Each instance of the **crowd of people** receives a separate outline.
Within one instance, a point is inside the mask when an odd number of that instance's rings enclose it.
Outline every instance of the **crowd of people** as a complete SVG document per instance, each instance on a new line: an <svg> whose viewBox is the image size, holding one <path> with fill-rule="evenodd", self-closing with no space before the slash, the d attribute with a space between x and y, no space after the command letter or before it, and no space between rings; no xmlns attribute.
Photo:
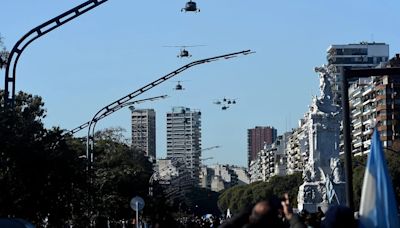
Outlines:
<svg viewBox="0 0 400 228"><path fill-rule="evenodd" d="M319 227L324 228L335 228L333 227L348 228L357 227L357 222L354 216L354 212L350 208L343 206L332 206L324 213L319 207L317 213L310 213L304 210L299 213L294 213L289 203L289 200L287 194L282 200L277 197L272 197L266 200L258 202L254 206L244 209L238 214L221 224L220 228L256 228L260 227L293 228L306 228L310 227L317 228Z"/></svg>
<svg viewBox="0 0 400 228"><path fill-rule="evenodd" d="M242 211L230 218L212 216L208 217L182 217L174 223L157 222L150 227L168 227L191 228L212 228L216 227L225 228L279 228L348 228L358 227L358 223L353 210L345 206L338 205L329 207L325 214L320 207L317 211L318 212L312 213L303 210L298 213L293 212L287 195L283 198L279 198L274 196L243 209Z"/></svg>

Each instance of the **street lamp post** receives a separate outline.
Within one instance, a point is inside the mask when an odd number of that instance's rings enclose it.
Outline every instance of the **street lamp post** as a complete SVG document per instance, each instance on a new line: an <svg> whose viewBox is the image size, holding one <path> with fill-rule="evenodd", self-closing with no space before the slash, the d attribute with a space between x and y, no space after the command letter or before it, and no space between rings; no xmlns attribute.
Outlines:
<svg viewBox="0 0 400 228"><path fill-rule="evenodd" d="M88 166L90 169L93 160L94 134L94 128L98 118L104 115L110 111L128 102L132 99L140 95L162 83L176 76L182 72L190 68L198 65L212 62L223 59L228 59L236 57L239 55L246 55L254 53L250 50L246 50L244 51L236 52L222 55L204 59L198 60L185 65L179 68L174 71L169 73L150 83L123 97L115 101L99 110L88 123L87 141L86 148L86 153L88 160Z"/></svg>
<svg viewBox="0 0 400 228"><path fill-rule="evenodd" d="M140 88L133 92L115 101L99 110L92 118L87 125L88 129L87 134L86 150L87 162L87 171L89 175L89 180L91 179L90 177L92 166L94 159L93 155L95 126L98 119L102 116L109 114L110 110L113 110L127 103L134 98L140 95L162 83L176 76L186 70L192 67L199 65L216 61L224 59L228 59L236 57L240 55L248 55L254 53L250 50L246 50L222 55L199 60L192 62L181 67Z"/></svg>
<svg viewBox="0 0 400 228"><path fill-rule="evenodd" d="M125 103L115 107L116 108L111 109L107 112L97 118L96 118L95 122L97 122L100 120L125 107L128 106L135 104L141 103L147 101L153 101L158 99L162 99L168 97L167 95L161 95L163 96L158 96L134 101ZM90 121L89 121L65 133L70 134L74 134L85 128L89 126Z"/></svg>
<svg viewBox="0 0 400 228"><path fill-rule="evenodd" d="M381 76L388 75L393 76L400 77L400 67L394 67L390 68L383 68L361 69L344 69L344 73L342 83L342 100L343 122L343 129L344 147L346 182L346 205L354 210L353 192L352 165L352 161L351 140L350 127L349 96L348 92L349 86L349 82L351 79L364 78L374 76Z"/></svg>
<svg viewBox="0 0 400 228"><path fill-rule="evenodd" d="M14 46L9 54L7 61L5 73L5 96L4 103L5 107L13 107L14 105L15 95L16 69L18 61L22 53L29 44L40 37L46 34L68 22L78 17L100 5L109 0L89 0L53 18L34 28L27 33L21 38L17 42Z"/></svg>

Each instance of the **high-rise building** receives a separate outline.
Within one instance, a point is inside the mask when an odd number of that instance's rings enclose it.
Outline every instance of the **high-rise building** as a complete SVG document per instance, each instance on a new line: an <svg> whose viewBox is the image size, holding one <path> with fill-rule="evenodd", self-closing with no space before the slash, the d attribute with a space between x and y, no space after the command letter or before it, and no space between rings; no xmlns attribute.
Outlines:
<svg viewBox="0 0 400 228"><path fill-rule="evenodd" d="M389 55L389 45L382 43L375 43L361 42L357 44L332 45L328 48L327 53L328 69L333 72L331 84L332 91L333 97L333 102L341 108L342 103L341 96L342 91L341 86L345 67L346 68L356 69L357 68L373 68L377 67L380 63L388 61ZM344 145L343 136L340 132L340 142L339 149L342 154L344 150ZM353 81L349 83L357 83Z"/></svg>
<svg viewBox="0 0 400 228"><path fill-rule="evenodd" d="M293 133L287 132L282 135L278 136L275 142L270 145L265 145L264 149L258 152L256 159L250 163L251 174L251 182L262 181L267 181L273 176L283 176L287 174L287 157L286 153L287 149L289 137L291 137Z"/></svg>
<svg viewBox="0 0 400 228"><path fill-rule="evenodd" d="M190 173L193 180L193 184L198 184L199 182L200 165L201 147L201 111L193 111L188 108L182 107L174 107L171 112L167 113L167 158L174 160L181 160L186 168Z"/></svg>
<svg viewBox="0 0 400 228"><path fill-rule="evenodd" d="M132 122L132 147L144 152L146 156L156 158L156 128L155 111L152 109L134 109L131 116Z"/></svg>
<svg viewBox="0 0 400 228"><path fill-rule="evenodd" d="M273 143L276 139L277 135L277 131L274 127L266 126L268 127L260 126L256 126L256 127L252 129L248 129L248 164L250 167L250 162L256 159L257 155L257 153L261 151L264 147L264 145L269 145Z"/></svg>
<svg viewBox="0 0 400 228"><path fill-rule="evenodd" d="M398 119L400 119L400 81L398 77L393 75L389 76L385 76L366 78L362 78L358 80L349 87L349 99L352 136L352 153L355 155L361 155L369 152L373 126L376 124L380 132L382 143L384 147L391 147L394 141L400 139L400 126L398 123ZM400 67L400 55L397 55L387 63L381 65L381 67Z"/></svg>
<svg viewBox="0 0 400 228"><path fill-rule="evenodd" d="M389 45L382 43L376 43L360 42L359 44L331 45L327 51L327 55L328 67L332 69L335 73L333 76L333 81L331 82L334 101L337 105L341 106L341 86L344 70L345 67L350 68L373 68L382 62L386 62L389 57Z"/></svg>
<svg viewBox="0 0 400 228"><path fill-rule="evenodd" d="M305 117L299 120L297 128L293 129L291 133L286 136L287 143L285 151L286 151L286 173L290 175L299 172L303 172L305 165L308 161L309 151L309 145L308 140L309 142L307 127L308 127L306 119L306 114Z"/></svg>

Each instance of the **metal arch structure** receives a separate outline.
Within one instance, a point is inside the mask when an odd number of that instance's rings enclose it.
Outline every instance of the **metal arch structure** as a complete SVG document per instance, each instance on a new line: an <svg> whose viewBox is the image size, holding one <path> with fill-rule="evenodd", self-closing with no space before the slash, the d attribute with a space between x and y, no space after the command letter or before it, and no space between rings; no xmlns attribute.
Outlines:
<svg viewBox="0 0 400 228"><path fill-rule="evenodd" d="M162 99L168 97L167 95L161 95L163 96L158 96L134 101L130 102L124 103L111 109L107 112L102 114L102 115L98 117L93 121L97 122L102 119L108 116L121 109L130 105L141 103L147 101L153 101L158 99ZM74 134L84 129L89 126L90 122L91 121L89 121L67 132L66 134Z"/></svg>
<svg viewBox="0 0 400 228"><path fill-rule="evenodd" d="M18 61L22 53L29 44L35 40L57 28L70 21L80 16L94 8L109 0L89 0L65 12L34 28L27 33L21 38L17 42L14 46L9 54L6 67L5 74L5 107L14 107L15 92L16 74L16 69ZM12 69L9 68L12 66Z"/></svg>
<svg viewBox="0 0 400 228"><path fill-rule="evenodd" d="M94 133L94 130L97 118L104 115L113 109L123 104L153 88L162 83L170 79L188 69L195 66L216 61L223 59L228 59L236 57L240 55L247 55L255 52L248 50L241 51L232 53L194 61L179 68L174 71L169 73L129 94L115 101L99 110L93 117L89 122L88 126L86 150L86 155L88 159L88 169L90 169L93 162Z"/></svg>

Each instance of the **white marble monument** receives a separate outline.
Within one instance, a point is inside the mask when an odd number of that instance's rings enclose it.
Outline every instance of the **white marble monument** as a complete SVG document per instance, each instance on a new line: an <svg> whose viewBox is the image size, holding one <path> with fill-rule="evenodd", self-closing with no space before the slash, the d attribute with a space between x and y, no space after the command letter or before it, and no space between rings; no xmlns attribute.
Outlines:
<svg viewBox="0 0 400 228"><path fill-rule="evenodd" d="M344 203L345 199L344 177L342 171L342 166L339 159L339 149L340 115L340 107L334 106L330 80L332 80L332 76L326 66L316 67L315 70L320 75L320 91L321 93L319 97L313 97L312 103L309 107L309 111L305 115L305 120L306 134L308 142L308 158L303 173L304 183L300 186L298 194L298 210L304 209L310 212L316 212L319 206L324 211L332 204L340 204Z"/></svg>

